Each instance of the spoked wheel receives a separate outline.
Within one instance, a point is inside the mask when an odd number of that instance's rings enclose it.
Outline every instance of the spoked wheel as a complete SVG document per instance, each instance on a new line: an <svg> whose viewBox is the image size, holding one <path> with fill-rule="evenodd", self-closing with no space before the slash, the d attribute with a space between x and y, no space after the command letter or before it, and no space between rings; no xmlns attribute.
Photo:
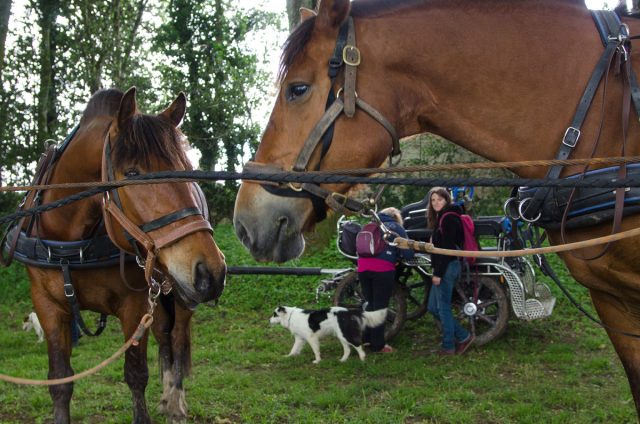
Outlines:
<svg viewBox="0 0 640 424"><path fill-rule="evenodd" d="M426 271L419 267L415 266L398 268L397 283L405 290L407 309L406 320L412 320L417 319L423 316L427 311L429 290L431 286L431 280L430 276Z"/></svg>
<svg viewBox="0 0 640 424"><path fill-rule="evenodd" d="M486 276L471 277L467 282L463 273L462 280L457 283L453 295L452 302L456 318L476 337L474 344L482 345L487 343L503 334L506 329L509 316L509 305L504 288L494 279Z"/></svg>
<svg viewBox="0 0 640 424"><path fill-rule="evenodd" d="M341 280L336 288L334 298L334 305L352 308L362 309L365 302L359 281L357 271L348 274ZM404 290L397 285L395 285L388 309L385 328L385 340L389 341L399 333L403 326L406 318L406 299Z"/></svg>

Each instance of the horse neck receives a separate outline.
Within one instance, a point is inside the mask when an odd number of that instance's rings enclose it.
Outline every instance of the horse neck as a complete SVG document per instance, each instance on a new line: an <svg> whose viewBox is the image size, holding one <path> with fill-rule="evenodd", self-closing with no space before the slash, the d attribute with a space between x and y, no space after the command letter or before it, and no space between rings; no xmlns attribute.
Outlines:
<svg viewBox="0 0 640 424"><path fill-rule="evenodd" d="M99 120L89 125L84 125L80 127L70 144L56 163L48 183L51 184L101 181L101 162L104 139L103 132L107 125L102 125L104 120ZM95 228L101 215L100 199L98 195L93 197L81 200L66 206L48 211L40 216L38 230L42 238L57 240L77 240L87 238ZM43 193L42 203L47 203L55 201L88 189L87 187L78 189L48 190Z"/></svg>
<svg viewBox="0 0 640 424"><path fill-rule="evenodd" d="M570 123L581 95L603 48L589 13L582 2L547 0L510 2L498 1L469 1L433 0L418 8L400 10L381 19L363 19L355 21L364 62L369 54L377 75L384 75L385 86L390 87L384 98L396 98L393 103L396 124L401 137L430 131L488 159L496 161L553 158ZM602 140L615 138L620 132L620 84L609 83L608 91L613 103L605 109L615 124L604 127ZM583 128L583 134L573 157L589 157L600 118L598 105L591 112ZM358 94L366 100L367 90L364 86L380 86L381 78L368 78L362 69ZM620 155L619 143L602 143L595 156ZM544 175L545 169L525 169L519 174L531 177ZM375 34L385 34L384 42L376 41ZM630 129L637 134L636 125Z"/></svg>

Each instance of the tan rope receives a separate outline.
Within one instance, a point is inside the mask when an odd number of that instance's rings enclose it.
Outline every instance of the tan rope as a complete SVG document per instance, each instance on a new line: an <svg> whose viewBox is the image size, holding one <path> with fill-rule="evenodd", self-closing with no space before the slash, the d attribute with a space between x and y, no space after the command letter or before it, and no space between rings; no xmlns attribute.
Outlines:
<svg viewBox="0 0 640 424"><path fill-rule="evenodd" d="M629 157L613 157L582 159L517 161L507 162L484 162L453 164L425 165L385 168L369 168L308 171L306 173L314 175L357 175L426 172L440 172L460 170L505 169L528 167L562 165L566 166L579 165L620 165L640 162L640 156L631 156ZM193 181L193 178L181 178L177 177L148 180L123 180L106 183L101 181L24 186L10 186L0 187L0 192L14 192L36 190L69 189L103 187L119 187L131 185L160 184Z"/></svg>
<svg viewBox="0 0 640 424"><path fill-rule="evenodd" d="M388 174L391 173L409 173L418 172L466 170L493 169L504 169L528 167L562 165L566 166L589 165L620 165L640 162L640 156L632 156L624 157L619 156L615 157L588 158L576 159L568 159L562 160L558 159L519 161L495 162L477 162L453 164L420 165L401 167L378 168L343 169L335 170L307 171L310 174L327 174L352 175L378 173Z"/></svg>
<svg viewBox="0 0 640 424"><path fill-rule="evenodd" d="M8 376L0 373L0 380L11 383L25 385L49 386L69 383L94 374L113 362L118 358L132 345L137 346L146 331L151 325L153 321L153 317L149 314L145 314L142 318L135 332L123 346L109 358L92 368L75 375L63 378L47 380L37 380Z"/></svg>
<svg viewBox="0 0 640 424"><path fill-rule="evenodd" d="M398 247L433 254L439 254L448 256L469 257L511 257L562 252L590 247L640 235L640 228L633 229L618 233L582 241L546 247L504 251L469 251L435 248L432 243L421 242L409 239L398 237L393 240Z"/></svg>

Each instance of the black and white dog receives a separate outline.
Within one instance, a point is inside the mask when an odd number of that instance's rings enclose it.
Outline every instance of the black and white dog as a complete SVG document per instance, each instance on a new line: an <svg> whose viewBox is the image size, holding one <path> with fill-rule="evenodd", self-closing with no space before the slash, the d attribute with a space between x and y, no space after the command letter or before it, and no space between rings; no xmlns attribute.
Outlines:
<svg viewBox="0 0 640 424"><path fill-rule="evenodd" d="M365 358L365 353L362 347L362 338L364 327L375 327L384 323L387 312L386 308L370 312L340 307L334 307L318 310L304 310L296 307L280 306L274 310L269 322L273 325L280 324L291 331L295 338L295 342L288 356L300 354L305 342L309 343L315 355L314 363L319 363L321 359L320 352L320 339L328 335L335 335L342 344L344 353L340 361L345 362L350 357L350 346L354 347L363 362Z"/></svg>
<svg viewBox="0 0 640 424"><path fill-rule="evenodd" d="M44 338L44 333L37 316L35 312L31 312L24 318L22 327L24 331L34 330L38 338L38 342L43 342Z"/></svg>

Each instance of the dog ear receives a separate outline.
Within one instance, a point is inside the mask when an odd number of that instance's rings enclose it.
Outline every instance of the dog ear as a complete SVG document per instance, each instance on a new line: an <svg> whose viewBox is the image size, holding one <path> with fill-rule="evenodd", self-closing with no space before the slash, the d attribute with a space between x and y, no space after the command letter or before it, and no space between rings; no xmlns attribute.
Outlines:
<svg viewBox="0 0 640 424"><path fill-rule="evenodd" d="M286 313L286 307L282 306L278 306L277 311L279 313Z"/></svg>
<svg viewBox="0 0 640 424"><path fill-rule="evenodd" d="M26 315L23 320L24 323L25 321L25 323L29 321L30 317L29 315Z"/></svg>

